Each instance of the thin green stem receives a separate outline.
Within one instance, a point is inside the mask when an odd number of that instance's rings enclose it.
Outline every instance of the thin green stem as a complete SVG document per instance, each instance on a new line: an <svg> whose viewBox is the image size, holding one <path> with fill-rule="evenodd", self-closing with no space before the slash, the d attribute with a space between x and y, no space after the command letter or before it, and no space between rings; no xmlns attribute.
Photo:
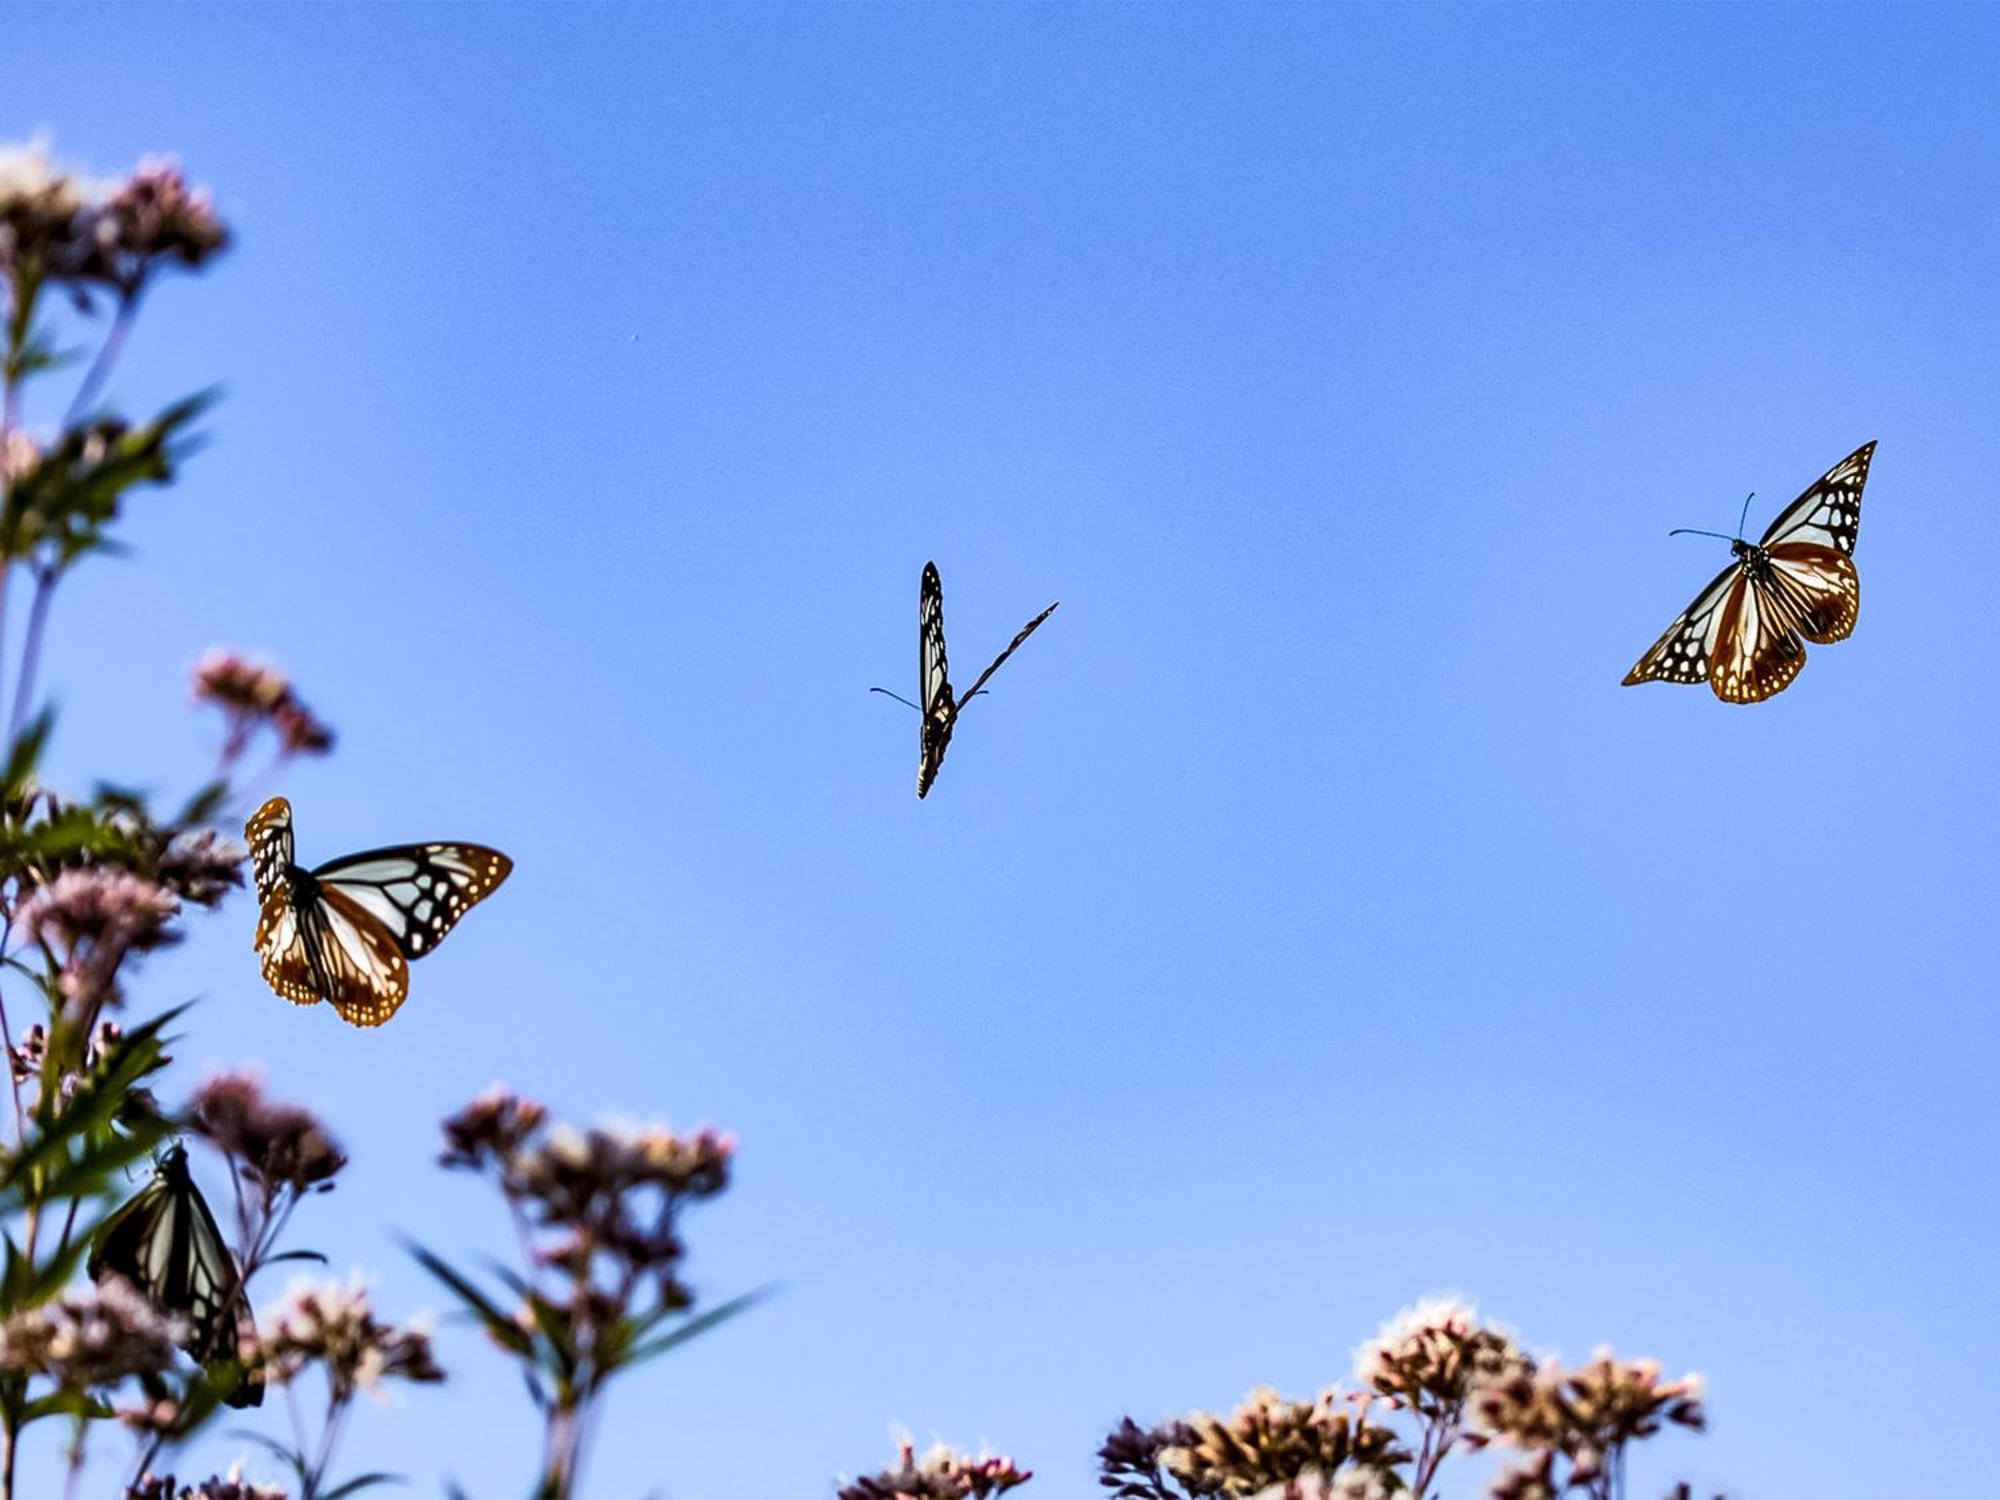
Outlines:
<svg viewBox="0 0 2000 1500"><path fill-rule="evenodd" d="M57 574L55 565L44 563L34 567L36 586L28 617L21 668L9 724L9 739L18 737L31 702L49 607Z"/></svg>
<svg viewBox="0 0 2000 1500"><path fill-rule="evenodd" d="M80 384L64 417L63 426L66 430L83 416L97 396L123 348L135 315L139 296L135 291L122 297L104 341Z"/></svg>

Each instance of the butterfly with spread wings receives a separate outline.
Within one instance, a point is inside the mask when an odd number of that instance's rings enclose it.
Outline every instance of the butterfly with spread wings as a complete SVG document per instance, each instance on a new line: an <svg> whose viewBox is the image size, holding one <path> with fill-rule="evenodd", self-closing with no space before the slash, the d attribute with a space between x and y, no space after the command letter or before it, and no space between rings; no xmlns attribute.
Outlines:
<svg viewBox="0 0 2000 1500"><path fill-rule="evenodd" d="M959 714L1004 662L1058 608L1058 600L1027 623L962 696L955 696L949 680L940 578L934 562L925 563L920 589L920 703L915 703L883 688L871 688L918 709L922 716L917 794L919 800L926 796L937 776Z"/></svg>
<svg viewBox="0 0 2000 1500"><path fill-rule="evenodd" d="M290 804L274 796L246 824L261 911L254 941L265 979L280 996L302 1006L328 1000L343 1019L357 1027L377 1027L396 1013L408 992L408 962L429 953L471 907L492 893L511 872L512 860L495 849L475 844L435 842L375 849L333 860L308 871L294 863Z"/></svg>
<svg viewBox="0 0 2000 1500"><path fill-rule="evenodd" d="M1857 537L1862 493L1876 444L1872 440L1839 462L1779 515L1757 543L1729 537L1734 561L1705 588L1622 680L1626 686L1655 680L1686 684L1707 682L1719 699L1738 704L1762 701L1785 689L1804 667L1806 640L1824 645L1847 638L1858 619L1859 583L1852 557Z"/></svg>
<svg viewBox="0 0 2000 1500"><path fill-rule="evenodd" d="M184 1320L187 1329L181 1345L197 1363L210 1367L237 1360L240 1343L255 1336L255 1325L238 1267L189 1171L186 1148L176 1142L158 1161L152 1181L108 1218L95 1235L86 1270L94 1281L121 1275L163 1314ZM229 1405L240 1408L260 1406L264 1391L263 1375L250 1371L219 1393Z"/></svg>

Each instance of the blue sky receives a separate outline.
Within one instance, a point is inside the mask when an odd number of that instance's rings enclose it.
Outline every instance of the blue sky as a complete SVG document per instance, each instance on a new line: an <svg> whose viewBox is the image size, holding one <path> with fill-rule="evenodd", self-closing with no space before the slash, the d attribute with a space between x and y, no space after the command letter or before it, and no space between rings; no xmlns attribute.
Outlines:
<svg viewBox="0 0 2000 1500"><path fill-rule="evenodd" d="M325 1109L354 1155L350 1180L299 1224L337 1263L376 1266L390 1311L440 1305L392 1234L468 1252L501 1231L479 1187L435 1171L436 1118L498 1078L572 1113L720 1122L741 1136L738 1185L692 1227L695 1279L714 1296L781 1281L782 1296L618 1393L589 1492L699 1500L814 1495L890 1456L890 1425L1016 1453L1045 1494L1082 1494L1106 1427L1342 1378L1353 1344L1418 1294L1453 1287L1569 1358L1602 1341L1711 1377L1712 1433L1662 1441L1634 1477L1826 1500L1961 1489L1996 1468L1994 1102L1994 560L2000 17L1980 9L745 8L14 9L0 136L54 130L59 153L106 170L170 149L216 189L240 239L216 274L159 296L113 392L133 409L221 380L214 445L59 602L48 665L63 711L58 771L189 783L214 745L185 702L187 666L214 641L268 649L343 735L338 755L289 778L306 858L417 836L478 837L517 858L511 883L415 972L411 1004L379 1034L281 1004L258 981L241 900L148 974L155 1004L199 994L184 1068L261 1058L274 1089ZM1871 437L1859 630L1759 708L1618 678L1727 557L1668 527L1754 525ZM446 1335L458 1387L359 1418L349 1456L486 1496L524 1490L534 1439L519 1389L469 1332ZM937 559L962 680L1051 598L1064 604L965 718L932 798L914 800L915 717L865 688L912 688L917 575Z"/></svg>

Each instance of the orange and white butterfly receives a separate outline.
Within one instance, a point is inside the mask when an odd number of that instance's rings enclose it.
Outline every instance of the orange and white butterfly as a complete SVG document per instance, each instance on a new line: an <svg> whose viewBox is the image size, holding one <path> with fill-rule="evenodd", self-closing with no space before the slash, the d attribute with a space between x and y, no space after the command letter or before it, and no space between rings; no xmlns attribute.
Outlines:
<svg viewBox="0 0 2000 1500"><path fill-rule="evenodd" d="M955 696L950 683L944 630L941 581L934 563L926 562L921 578L919 620L920 648L919 704L881 687L871 689L918 709L922 715L917 797L925 798L939 771L959 714L1005 661L1058 608L1058 600L1027 623L962 696Z"/></svg>
<svg viewBox="0 0 2000 1500"><path fill-rule="evenodd" d="M1622 680L1625 686L1655 680L1686 684L1708 682L1718 697L1733 704L1763 701L1787 687L1804 667L1807 640L1825 645L1848 637L1858 619L1859 583L1852 557L1857 536L1862 494L1875 444L1872 440L1839 462L1779 515L1757 543L1730 538L1734 561L1705 588Z"/></svg>
<svg viewBox="0 0 2000 1500"><path fill-rule="evenodd" d="M333 860L308 871L294 863L291 809L285 797L273 797L246 824L261 911L254 941L265 979L279 996L301 1005L327 1000L348 1023L367 1028L385 1023L403 1003L408 990L408 962L430 952L472 906L492 893L512 870L510 858L483 845L437 842L375 849Z"/></svg>

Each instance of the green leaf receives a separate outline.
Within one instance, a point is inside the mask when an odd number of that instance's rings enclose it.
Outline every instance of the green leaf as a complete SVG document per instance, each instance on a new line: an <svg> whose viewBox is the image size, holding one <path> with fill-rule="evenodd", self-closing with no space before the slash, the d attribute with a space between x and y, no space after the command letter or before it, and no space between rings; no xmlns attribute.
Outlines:
<svg viewBox="0 0 2000 1500"><path fill-rule="evenodd" d="M638 1342L625 1351L623 1363L636 1364L653 1359L731 1319L775 1294L777 1288L773 1284L739 1296L706 1312L692 1316L673 1330L652 1339Z"/></svg>
<svg viewBox="0 0 2000 1500"><path fill-rule="evenodd" d="M439 1257L414 1241L403 1239L404 1248L433 1276L454 1292L495 1340L508 1350L522 1356L533 1356L532 1337L491 1301L477 1286Z"/></svg>
<svg viewBox="0 0 2000 1500"><path fill-rule="evenodd" d="M80 1419L107 1419L116 1416L115 1409L82 1392L62 1390L54 1392L29 1403L24 1409L21 1418L21 1425L52 1415L67 1415Z"/></svg>
<svg viewBox="0 0 2000 1500"><path fill-rule="evenodd" d="M5 772L4 786L0 786L0 796L11 802L25 796L54 723L53 710L45 709L34 717L14 739L11 746Z"/></svg>
<svg viewBox="0 0 2000 1500"><path fill-rule="evenodd" d="M347 1481L334 1488L321 1492L319 1500L340 1500L363 1489L383 1484L400 1484L407 1483L405 1476L381 1472L367 1474Z"/></svg>

